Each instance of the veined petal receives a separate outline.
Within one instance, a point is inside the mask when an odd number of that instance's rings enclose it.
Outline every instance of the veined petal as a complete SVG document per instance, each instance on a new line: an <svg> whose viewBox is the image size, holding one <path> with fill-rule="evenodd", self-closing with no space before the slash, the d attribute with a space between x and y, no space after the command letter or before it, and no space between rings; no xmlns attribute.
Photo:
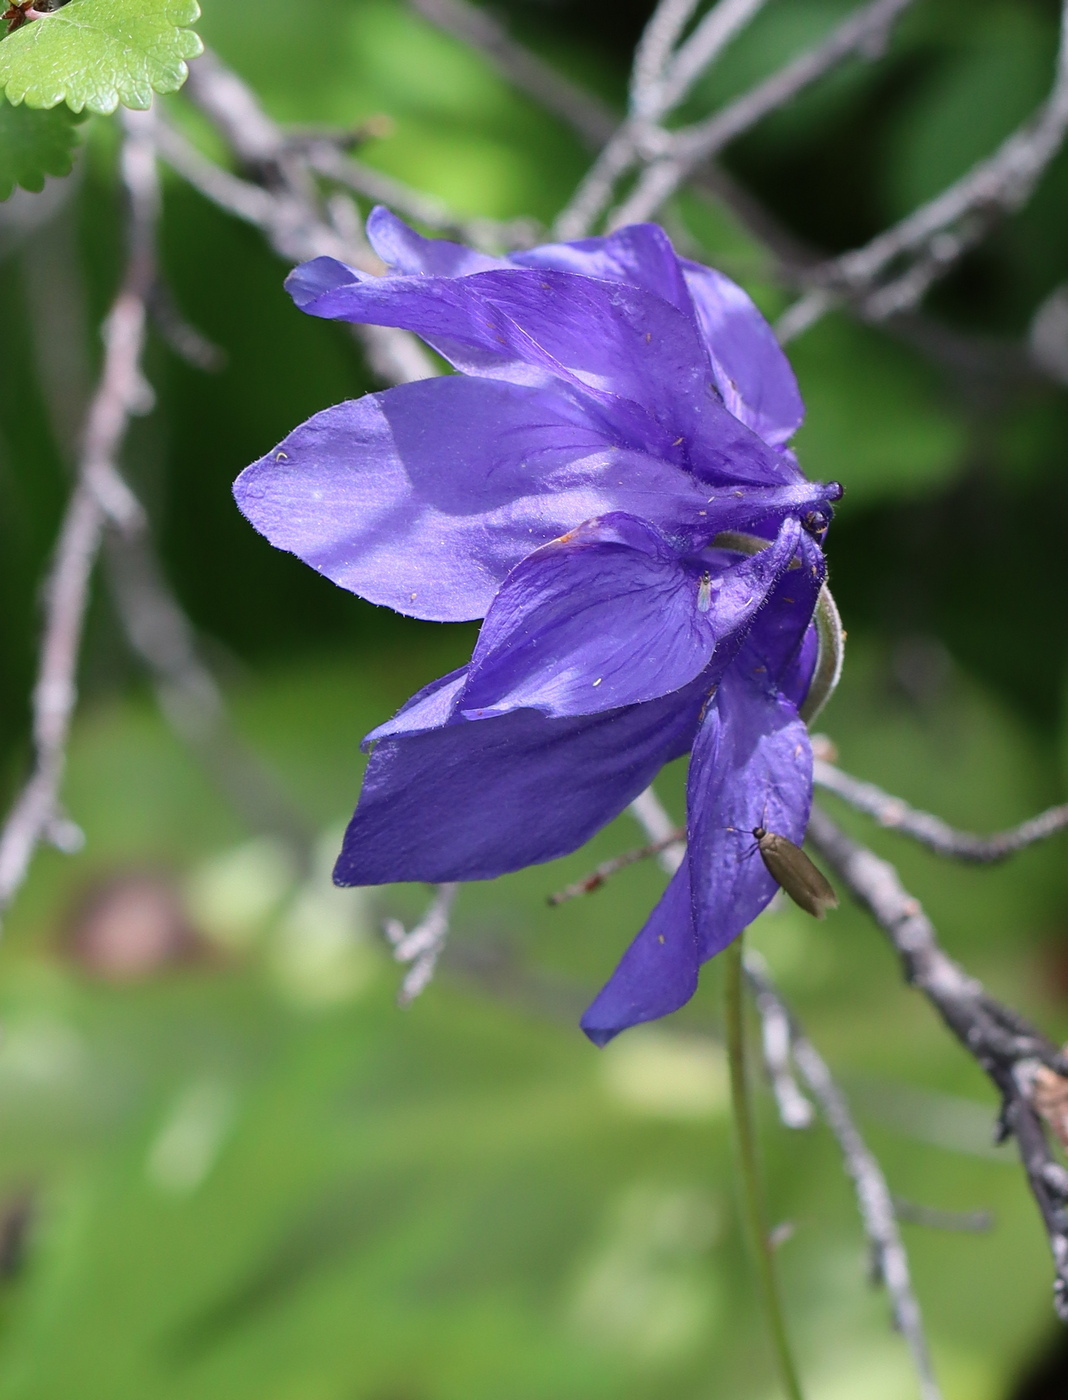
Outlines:
<svg viewBox="0 0 1068 1400"><path fill-rule="evenodd" d="M697 988L699 960L697 939L693 919L688 861L685 857L640 933L628 947L614 973L580 1020L583 1031L599 1047L628 1027L670 1014L686 1003Z"/></svg>
<svg viewBox="0 0 1068 1400"><path fill-rule="evenodd" d="M658 531L630 515L614 513L588 522L528 556L511 572L490 608L473 656L468 680L460 704L470 719L531 706L551 715L588 714L665 695L684 686L707 667L717 644L750 622L793 557L801 530L795 518L786 519L773 545L719 572L700 574Z"/></svg>
<svg viewBox="0 0 1068 1400"><path fill-rule="evenodd" d="M614 446L601 421L560 386L551 391L474 378L448 376L406 385L336 406L308 420L238 478L234 494L243 513L274 545L291 551L339 585L409 615L446 622L482 616L509 571L532 550L587 519L612 510L624 510L670 530L688 522L703 524L713 493L689 473L654 457Z"/></svg>
<svg viewBox="0 0 1068 1400"><path fill-rule="evenodd" d="M812 791L812 756L806 727L792 704L755 673L747 646L725 675L704 716L693 746L688 782L688 830L693 912L702 962L725 948L769 903L777 887L765 868L751 830L761 825L800 846L807 827Z"/></svg>
<svg viewBox="0 0 1068 1400"><path fill-rule="evenodd" d="M694 318L643 288L550 269L509 268L456 277L414 276L367 278L336 286L301 305L309 314L348 321L398 326L416 332L464 373L530 385L563 381L581 390L628 444L689 466L706 480L772 485L801 479L797 467L774 451L725 408L714 382L707 351Z"/></svg>
<svg viewBox="0 0 1068 1400"><path fill-rule="evenodd" d="M662 765L688 750L707 688L701 678L680 694L586 718L552 719L528 709L474 723L456 716L446 725L401 737L379 739L369 762L363 788L335 870L335 882L345 885L485 879L558 857L577 848L643 790Z"/></svg>
<svg viewBox="0 0 1068 1400"><path fill-rule="evenodd" d="M570 242L542 245L510 256L509 261L512 265L566 271L601 280L616 281L652 292L691 318L695 318L695 310L682 265L667 234L656 224L638 224L624 227L607 235Z"/></svg>
<svg viewBox="0 0 1068 1400"><path fill-rule="evenodd" d="M681 260L700 324L711 355L716 381L728 409L770 445L784 444L799 427L805 413L794 373L771 328L747 294L737 285L718 271L688 260Z"/></svg>

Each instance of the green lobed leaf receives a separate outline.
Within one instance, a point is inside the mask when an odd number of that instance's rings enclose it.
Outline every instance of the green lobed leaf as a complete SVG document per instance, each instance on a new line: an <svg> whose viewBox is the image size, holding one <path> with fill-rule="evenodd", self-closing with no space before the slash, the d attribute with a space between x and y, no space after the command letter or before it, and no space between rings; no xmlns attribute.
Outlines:
<svg viewBox="0 0 1068 1400"><path fill-rule="evenodd" d="M46 175L63 176L70 172L77 139L76 127L81 118L63 106L47 112L22 106L16 107L0 98L0 200L6 200L17 185L32 191L42 190Z"/></svg>
<svg viewBox="0 0 1068 1400"><path fill-rule="evenodd" d="M31 108L53 108L63 101L75 112L111 113L119 104L142 111L150 106L153 92L165 93L177 90L187 78L186 61L203 51L198 34L186 27L200 15L196 0L73 0L59 11L27 24L0 43L0 85L12 105L24 103Z"/></svg>

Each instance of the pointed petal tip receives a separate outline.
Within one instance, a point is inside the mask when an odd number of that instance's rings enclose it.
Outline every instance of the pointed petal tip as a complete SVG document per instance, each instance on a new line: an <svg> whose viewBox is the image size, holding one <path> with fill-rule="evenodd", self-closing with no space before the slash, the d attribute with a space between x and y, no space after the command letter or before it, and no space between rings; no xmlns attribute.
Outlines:
<svg viewBox="0 0 1068 1400"><path fill-rule="evenodd" d="M603 1048L621 1032L625 1027L608 1028L591 1025L586 1023L585 1018L580 1021L580 1028L596 1048Z"/></svg>
<svg viewBox="0 0 1068 1400"><path fill-rule="evenodd" d="M322 256L301 264L290 272L284 282L285 289L300 310L307 310L316 300L339 287L361 280L359 273L337 259L327 256Z"/></svg>

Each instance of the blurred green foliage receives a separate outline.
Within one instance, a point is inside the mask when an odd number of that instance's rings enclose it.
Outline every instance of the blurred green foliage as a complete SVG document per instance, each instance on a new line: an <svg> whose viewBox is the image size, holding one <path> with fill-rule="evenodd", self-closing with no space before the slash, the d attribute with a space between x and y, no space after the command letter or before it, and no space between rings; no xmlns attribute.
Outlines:
<svg viewBox="0 0 1068 1400"><path fill-rule="evenodd" d="M41 855L0 959L0 1399L499 1400L771 1399L775 1392L734 1213L714 965L693 1007L598 1054L577 1033L576 1016L656 898L660 876L637 865L590 899L548 911L545 896L638 838L626 817L569 860L464 891L451 965L406 1015L391 1004L397 977L375 934L382 914L416 915L422 891L332 892L321 869L300 877L227 807L144 698L103 594L93 604L67 804L89 838L81 856ZM1027 211L977 249L930 299L929 314L976 353L964 358L910 324L883 331L832 316L791 347L809 411L797 444L807 470L847 485L829 545L833 583L851 635L845 685L823 721L848 767L961 824L990 830L1064 796L1068 401L1061 387L1023 374L1005 346L1068 273L1068 162L1060 159ZM147 365L158 403L133 434L126 466L150 510L170 576L228 680L241 726L328 843L359 791L358 738L418 686L466 657L473 630L407 622L344 594L252 533L231 505L229 481L304 416L374 386L345 330L295 313L264 241L167 177L163 233L166 274L184 315L227 354L220 373L197 372L153 340ZM1049 1326L1046 1247L1010 1151L991 1148L989 1089L901 980L877 933L847 908L819 927L789 910L764 917L753 935L852 1096L897 1194L927 1206L995 1212L988 1235L906 1230L948 1400L999 1400ZM1045 91L1057 27L1053 0L926 0L910 12L880 65L853 64L736 144L726 162L797 238L830 252L872 235L1004 137ZM360 153L371 163L472 213L551 219L583 172L587 157L570 133L396 0L233 0L207 7L201 31L283 121L348 125L385 113L394 126ZM17 219L0 227L0 296L9 371L0 381L0 726L6 791L23 771L39 590L66 490L70 438L99 352L95 336L122 259L111 125L96 119L68 202L48 224L20 237ZM771 1207L797 1231L781 1252L791 1319L814 1400L897 1400L911 1385L882 1297L865 1288L863 1250L847 1183L825 1132L786 1135L762 1097ZM1055 1034L1067 1030L1063 843L988 872L952 868L877 832L958 957ZM136 876L172 893L194 939L174 966L125 984L90 975L76 939L97 901ZM628 53L646 6L511 0L504 14L526 40L612 101L622 97ZM741 91L849 8L844 0L772 0L693 99L692 113ZM739 277L771 314L786 304L766 254L725 209L689 195L666 215L681 247ZM24 1263L4 1250L31 1199ZM207 138L179 94L167 107L199 140ZM682 769L663 788L681 812Z"/></svg>

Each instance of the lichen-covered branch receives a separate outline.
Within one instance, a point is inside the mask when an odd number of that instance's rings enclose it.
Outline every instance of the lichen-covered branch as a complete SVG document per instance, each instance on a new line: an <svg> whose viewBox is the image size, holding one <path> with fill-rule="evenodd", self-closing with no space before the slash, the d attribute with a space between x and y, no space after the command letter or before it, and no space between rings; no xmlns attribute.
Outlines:
<svg viewBox="0 0 1068 1400"><path fill-rule="evenodd" d="M1068 1173L1055 1161L1036 1106L1035 1077L1045 1068L1064 1084L1066 1068L1055 1046L1008 1007L997 1002L940 947L933 925L918 900L905 889L895 868L845 833L823 812L814 808L807 836L841 883L886 934L900 958L907 982L925 995L966 1050L988 1075L1002 1099L1001 1130L1016 1137L1026 1175L1046 1228L1054 1263L1054 1305L1063 1322L1068 1320Z"/></svg>

